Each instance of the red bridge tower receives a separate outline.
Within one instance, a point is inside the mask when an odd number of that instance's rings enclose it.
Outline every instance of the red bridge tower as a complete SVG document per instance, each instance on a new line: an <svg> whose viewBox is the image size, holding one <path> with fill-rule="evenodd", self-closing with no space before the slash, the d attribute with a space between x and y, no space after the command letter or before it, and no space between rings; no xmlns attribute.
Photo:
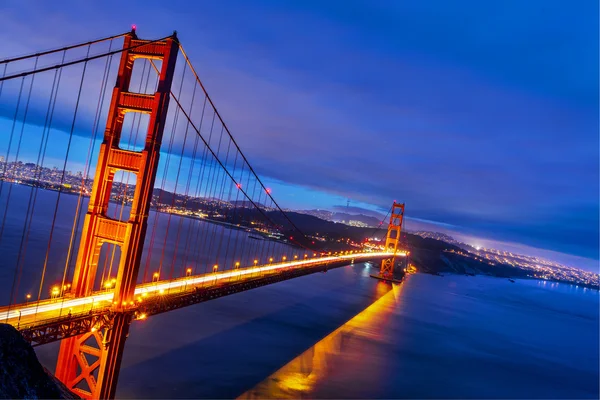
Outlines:
<svg viewBox="0 0 600 400"><path fill-rule="evenodd" d="M147 226L147 221L159 158L159 154L179 45L176 34L165 40L157 41L138 40L134 30L125 36L116 85L113 91L103 142L101 146L88 210L85 217L72 286L72 297L87 297L93 292L101 246L105 243L111 243L120 247L121 253L114 293L112 313L106 327L96 331L93 326L90 332L80 336L64 339L61 344L55 375L72 390L83 398L101 399L114 398L125 340L128 334L131 315L125 312L126 305L133 300ZM136 185L129 220L121 221L108 218L107 212L115 172L120 170L136 174ZM144 149L138 152L120 149L119 144L125 114L130 112L150 114ZM129 91L134 62L141 58L162 61L157 91L153 94L134 93Z"/></svg>
<svg viewBox="0 0 600 400"><path fill-rule="evenodd" d="M391 252L391 257L382 260L380 271L378 275L371 275L372 277L391 282L400 282L393 277L396 258L398 253L398 248L400 240L404 214L405 204L394 201L391 212L385 243L385 251Z"/></svg>

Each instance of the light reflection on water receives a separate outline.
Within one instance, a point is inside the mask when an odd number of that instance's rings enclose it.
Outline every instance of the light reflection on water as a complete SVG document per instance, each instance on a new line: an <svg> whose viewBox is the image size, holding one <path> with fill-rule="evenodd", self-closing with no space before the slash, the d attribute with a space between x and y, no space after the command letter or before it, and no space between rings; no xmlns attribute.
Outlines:
<svg viewBox="0 0 600 400"><path fill-rule="evenodd" d="M376 288L377 294L380 298L364 310L340 327L250 390L238 397L240 399L289 398L302 398L311 397L316 386L325 381L334 374L343 374L350 381L353 377L364 364L365 349L363 345L367 342L378 342L383 345L386 340L385 336L380 335L389 319L397 309L403 285L396 285L392 287L388 284L379 282ZM369 352L369 359L374 360L386 356L384 346L372 346ZM373 368L381 368L385 364L379 363L369 363L370 369L370 374L378 375L378 371Z"/></svg>
<svg viewBox="0 0 600 400"><path fill-rule="evenodd" d="M132 325L124 354L116 398L237 398L316 398L598 398L599 376L599 296L597 291L530 280L518 280L512 284L508 280L486 277L412 275L392 291L390 286L369 277L365 263L350 266L271 285L163 314ZM42 363L52 369L56 361L57 347L55 343L35 349Z"/></svg>

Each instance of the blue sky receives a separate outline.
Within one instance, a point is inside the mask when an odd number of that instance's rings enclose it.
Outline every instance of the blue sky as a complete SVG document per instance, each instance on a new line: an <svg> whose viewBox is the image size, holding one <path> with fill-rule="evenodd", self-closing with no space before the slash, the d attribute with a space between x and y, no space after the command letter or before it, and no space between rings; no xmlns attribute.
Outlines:
<svg viewBox="0 0 600 400"><path fill-rule="evenodd" d="M599 194L598 127L598 3L594 0L573 2L542 0L520 1L264 1L76 2L46 3L6 0L0 6L1 58L125 31L135 22L140 37L162 37L175 30L238 142L260 174L268 180L282 206L293 208L331 208L351 199L353 205L374 210L386 210L393 199L406 201L409 216L455 226L457 231L475 236L598 259Z"/></svg>

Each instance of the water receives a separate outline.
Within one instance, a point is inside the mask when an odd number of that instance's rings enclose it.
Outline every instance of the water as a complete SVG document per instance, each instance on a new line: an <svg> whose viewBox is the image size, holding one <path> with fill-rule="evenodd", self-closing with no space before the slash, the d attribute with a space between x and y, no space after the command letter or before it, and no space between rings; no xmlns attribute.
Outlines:
<svg viewBox="0 0 600 400"><path fill-rule="evenodd" d="M249 291L134 323L126 346L117 394L121 398L339 398L598 398L598 292L566 285L553 285L535 281L518 281L514 284L502 279L481 277L413 275L392 290L388 285L368 277L369 268L362 263ZM43 363L54 365L56 345L37 348Z"/></svg>
<svg viewBox="0 0 600 400"><path fill-rule="evenodd" d="M568 285L522 280L512 283L504 279L482 277L414 275L395 288L368 277L371 266L356 264L222 298L133 323L125 349L117 394L119 398L486 398L599 398L599 341L598 292ZM0 268L1 293L4 298L12 272L5 266L15 244L3 239L4 256ZM40 361L51 369L55 366L58 343L36 348ZM8 217L13 226L19 226L19 207L14 206ZM48 232L42 220L34 238L47 241ZM57 241L68 244L69 228L66 224ZM47 195L48 208L55 192L39 191ZM64 260L58 259L56 269L62 271Z"/></svg>
<svg viewBox="0 0 600 400"><path fill-rule="evenodd" d="M5 225L0 242L0 305L9 304L11 297L18 302L25 302L27 294L31 294L33 299L50 297L51 288L56 285L61 286L67 263L68 267L65 282L69 282L73 274L80 234L89 198L83 198L79 204L79 197L71 194L60 194L56 191L42 190L32 191L31 187L4 183L0 197L0 226L6 214ZM248 233L243 230L228 229L224 226L199 220L150 211L138 282L152 281L152 273L161 270L161 279L185 276L186 268L192 268L193 274L210 272L216 263L220 271L234 268L237 261L241 267L253 265L255 258L261 264L267 264L269 257L279 261L285 255L290 261L294 255L303 256L301 250L277 242L248 239ZM104 244L100 255L95 289L101 289L102 278L115 277L119 258L118 246L114 257L111 245ZM120 204L110 203L107 215L114 218L120 215ZM71 240L75 215L79 215L76 233ZM30 230L27 220L28 210L34 210ZM128 216L130 207L126 206L122 215ZM56 209L56 223L52 226ZM29 200L36 196L35 203ZM77 214L78 205L82 212ZM43 280L43 285L40 292L40 284ZM69 253L71 241L73 246ZM16 269L17 262L21 267Z"/></svg>

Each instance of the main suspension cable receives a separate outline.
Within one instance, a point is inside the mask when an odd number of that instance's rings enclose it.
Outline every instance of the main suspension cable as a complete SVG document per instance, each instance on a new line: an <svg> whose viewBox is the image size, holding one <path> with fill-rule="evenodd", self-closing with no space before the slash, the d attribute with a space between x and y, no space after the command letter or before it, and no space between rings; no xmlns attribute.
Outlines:
<svg viewBox="0 0 600 400"><path fill-rule="evenodd" d="M276 207L293 227L307 240L306 235L300 230L283 210L267 190L267 188L258 176L253 168L250 164L238 145L217 109L204 86L181 44L179 46L183 56L190 69L194 75L198 84L199 84L212 107L215 113L219 119L222 125L245 162L247 163L250 170L272 201Z"/></svg>
<svg viewBox="0 0 600 400"><path fill-rule="evenodd" d="M65 67L74 65L82 63L86 63L93 60L105 57L131 50L154 43L160 42L168 39L173 36L168 36L163 38L150 41L142 43L125 48L120 49L92 56L87 56L83 58L46 67L29 71L22 72L0 78L0 82L20 77L24 77L33 74L44 72L55 69L60 69Z"/></svg>
<svg viewBox="0 0 600 400"><path fill-rule="evenodd" d="M90 41L84 43L80 43L56 49L49 50L32 54L21 56L0 60L0 64L7 64L12 62L19 61L35 57L38 57L55 53L69 50L81 47L89 46L106 41L116 39L127 35L132 32L126 32L120 34L99 39Z"/></svg>
<svg viewBox="0 0 600 400"><path fill-rule="evenodd" d="M220 166L231 179L234 183L238 183L218 157L200 133L198 129L193 123L190 117L184 109L179 101L176 97L172 96L173 100L175 100L180 111L190 123L191 125L203 141L214 158ZM243 187L240 185L239 189L250 202L264 217L267 220L275 226L276 225L261 208L250 197ZM265 191L270 198L275 205L276 203L272 198L265 188ZM246 160L249 170L251 167ZM301 234L303 232L296 228ZM261 182L261 186L265 187L264 186ZM281 212L285 215L282 209ZM308 249L307 247L303 246L304 247ZM242 155L240 151L240 155Z"/></svg>

